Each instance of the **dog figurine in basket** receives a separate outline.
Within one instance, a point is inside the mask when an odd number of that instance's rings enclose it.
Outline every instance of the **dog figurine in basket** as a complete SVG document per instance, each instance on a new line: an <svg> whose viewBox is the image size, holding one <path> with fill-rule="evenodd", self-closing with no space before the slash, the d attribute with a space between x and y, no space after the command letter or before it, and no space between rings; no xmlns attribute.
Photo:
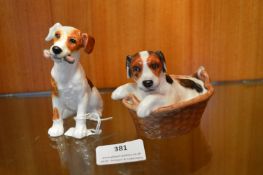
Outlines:
<svg viewBox="0 0 263 175"><path fill-rule="evenodd" d="M124 98L132 94L135 95L140 102L137 108L137 115L140 117L144 117L149 116L151 112L161 107L168 106L177 102L189 100L207 92L206 88L204 86L204 82L198 79L201 75L205 68L200 67L197 72L197 78L193 77L189 77L182 79L181 78L175 79L170 76L166 73L166 65L164 56L161 51L142 51L137 53L132 56L127 56L126 60L126 64L127 74L128 78L133 78L136 83L128 83L121 86L114 90L111 97L115 100L119 100Z"/></svg>
<svg viewBox="0 0 263 175"><path fill-rule="evenodd" d="M53 44L48 50L44 50L44 57L50 58L54 61L54 65L51 71L52 98L53 114L53 122L52 127L48 130L48 134L52 137L56 137L64 134L63 119L75 115L76 124L75 128L70 128L65 134L65 135L77 138L82 138L86 136L94 134L95 131L86 129L86 118L82 117L88 113L96 115L99 121L102 113L103 104L101 96L96 88L89 79L87 79L85 72L79 61L80 57L80 48L83 48L88 54L92 52L95 41L91 36L73 27L67 26L63 26L59 23L55 23L49 30L49 32L45 40L49 41L53 40Z"/></svg>

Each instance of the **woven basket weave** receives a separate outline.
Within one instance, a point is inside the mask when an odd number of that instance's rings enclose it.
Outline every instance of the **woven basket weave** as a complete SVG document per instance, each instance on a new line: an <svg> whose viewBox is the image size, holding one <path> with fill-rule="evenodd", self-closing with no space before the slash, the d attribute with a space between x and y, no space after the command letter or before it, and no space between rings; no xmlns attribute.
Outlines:
<svg viewBox="0 0 263 175"><path fill-rule="evenodd" d="M145 137L151 139L156 139L173 137L187 133L191 130L199 125L201 118L206 106L208 101L213 94L214 90L210 82L209 77L206 71L203 71L200 77L197 77L197 74L194 74L193 76L203 81L207 91L206 93L187 101L179 102L169 106L159 108L151 113L150 116L143 118L138 117L136 114L136 109L139 103L139 101L134 95L130 95L122 100L123 104L128 108L130 112L136 127L137 132L140 137ZM187 78L192 76L176 75L171 75L172 78Z"/></svg>

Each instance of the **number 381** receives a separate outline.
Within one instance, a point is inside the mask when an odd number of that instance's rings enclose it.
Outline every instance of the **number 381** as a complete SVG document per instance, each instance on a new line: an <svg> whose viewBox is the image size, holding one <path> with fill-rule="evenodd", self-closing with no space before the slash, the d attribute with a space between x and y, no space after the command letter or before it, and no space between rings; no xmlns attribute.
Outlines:
<svg viewBox="0 0 263 175"><path fill-rule="evenodd" d="M116 151L126 151L127 149L126 145L121 145L119 146L115 146L114 149Z"/></svg>

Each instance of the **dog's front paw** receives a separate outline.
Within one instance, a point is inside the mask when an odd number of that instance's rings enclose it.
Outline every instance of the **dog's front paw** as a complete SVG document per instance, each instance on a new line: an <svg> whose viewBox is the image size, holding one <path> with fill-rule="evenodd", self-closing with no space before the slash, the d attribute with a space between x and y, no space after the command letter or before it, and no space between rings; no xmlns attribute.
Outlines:
<svg viewBox="0 0 263 175"><path fill-rule="evenodd" d="M75 130L73 134L73 137L78 138L82 138L86 136L87 136L87 131L86 127L77 127L79 128L75 128Z"/></svg>
<svg viewBox="0 0 263 175"><path fill-rule="evenodd" d="M63 126L59 125L54 125L50 128L49 128L48 132L49 136L53 137L57 137L63 135L64 131L64 130Z"/></svg>
<svg viewBox="0 0 263 175"><path fill-rule="evenodd" d="M143 118L149 116L152 111L149 107L143 104L140 104L137 109L137 116Z"/></svg>
<svg viewBox="0 0 263 175"><path fill-rule="evenodd" d="M124 98L124 96L125 98L127 94L124 89L125 88L120 87L118 88L112 92L111 98L114 100L120 100Z"/></svg>
<svg viewBox="0 0 263 175"><path fill-rule="evenodd" d="M91 134L88 133L88 131L86 127L74 127L76 128L71 128L64 134L67 136L68 136L80 139L85 137Z"/></svg>

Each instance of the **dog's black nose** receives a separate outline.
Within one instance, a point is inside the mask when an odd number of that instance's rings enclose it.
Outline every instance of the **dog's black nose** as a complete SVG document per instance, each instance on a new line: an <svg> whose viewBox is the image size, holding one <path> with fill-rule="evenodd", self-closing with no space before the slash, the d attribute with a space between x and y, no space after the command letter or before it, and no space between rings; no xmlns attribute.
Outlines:
<svg viewBox="0 0 263 175"><path fill-rule="evenodd" d="M153 81L151 80L145 80L144 82L143 80L143 85L147 88L151 87L153 85Z"/></svg>
<svg viewBox="0 0 263 175"><path fill-rule="evenodd" d="M52 49L52 50L54 53L55 54L59 54L63 51L62 50L61 48L57 46L53 46Z"/></svg>

